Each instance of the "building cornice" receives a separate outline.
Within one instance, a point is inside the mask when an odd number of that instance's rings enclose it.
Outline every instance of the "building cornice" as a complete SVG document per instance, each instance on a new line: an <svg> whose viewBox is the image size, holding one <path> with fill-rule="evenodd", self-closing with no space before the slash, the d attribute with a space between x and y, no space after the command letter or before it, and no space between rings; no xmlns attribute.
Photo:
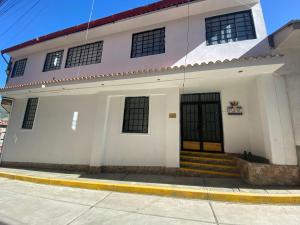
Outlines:
<svg viewBox="0 0 300 225"><path fill-rule="evenodd" d="M154 75L152 76L158 75L164 73L175 73L186 72L191 70L196 71L208 66L228 65L237 63L259 61L264 59L281 58L284 56L281 54L274 55L268 55L253 57L242 57L238 59L236 58L230 60L228 59L222 61L220 60L215 62L211 62L198 64L197 63L192 65L191 64L179 66L168 67L164 67L153 69L146 69L127 72L114 73L94 75L86 76L82 76L69 78L48 80L44 81L38 81L21 84L9 85L3 88L0 88L0 93L13 90L24 90L29 89L34 87L49 86L49 85L53 86L65 84L71 84L75 82L94 82L111 80L116 79L127 79L145 76Z"/></svg>

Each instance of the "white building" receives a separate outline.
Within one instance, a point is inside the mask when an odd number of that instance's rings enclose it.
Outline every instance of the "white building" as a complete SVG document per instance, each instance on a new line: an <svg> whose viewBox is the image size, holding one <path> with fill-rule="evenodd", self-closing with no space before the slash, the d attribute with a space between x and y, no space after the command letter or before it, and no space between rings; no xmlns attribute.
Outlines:
<svg viewBox="0 0 300 225"><path fill-rule="evenodd" d="M12 67L6 87L1 90L2 95L14 99L13 107L4 146L2 162L7 165L38 166L90 169L105 167L161 168L175 169L180 167L180 153L181 149L205 152L220 152L241 154L246 151L269 160L272 164L285 165L297 165L296 145L300 145L300 105L299 43L299 27L285 35L294 35L294 42L288 37L277 37L282 31L273 36L272 47L267 35L263 14L259 0L204 0L200 1L186 0L164 0L156 3L53 33L1 51L11 56ZM297 43L297 48L289 48Z"/></svg>

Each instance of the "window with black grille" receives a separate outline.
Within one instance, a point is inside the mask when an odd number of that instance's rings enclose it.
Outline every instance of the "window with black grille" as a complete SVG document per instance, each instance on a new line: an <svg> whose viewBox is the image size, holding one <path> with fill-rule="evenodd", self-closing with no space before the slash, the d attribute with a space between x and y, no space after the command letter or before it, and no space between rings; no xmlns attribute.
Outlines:
<svg viewBox="0 0 300 225"><path fill-rule="evenodd" d="M101 63L102 52L103 46L103 41L98 41L100 42L91 43L71 48L68 51L66 63L65 67L67 68L84 65L88 65L92 64Z"/></svg>
<svg viewBox="0 0 300 225"><path fill-rule="evenodd" d="M12 73L11 77L15 77L22 76L24 74L27 61L27 59L21 59L23 60L19 60L15 62Z"/></svg>
<svg viewBox="0 0 300 225"><path fill-rule="evenodd" d="M256 34L251 10L239 12L218 16L205 19L206 25L206 35L207 45L212 45L239 41L252 39L256 39Z"/></svg>
<svg viewBox="0 0 300 225"><path fill-rule="evenodd" d="M26 109L22 126L23 129L32 129L36 112L37 107L38 103L38 98L29 98L27 102L27 104Z"/></svg>
<svg viewBox="0 0 300 225"><path fill-rule="evenodd" d="M59 50L61 51L52 52L47 54L44 65L43 72L55 70L60 69L62 61L63 55L64 50Z"/></svg>
<svg viewBox="0 0 300 225"><path fill-rule="evenodd" d="M125 100L124 118L123 121L123 132L126 133L148 133L148 129L149 107L149 97L127 97Z"/></svg>
<svg viewBox="0 0 300 225"><path fill-rule="evenodd" d="M159 28L161 29L157 29L134 34L133 33L132 42L131 58L141 57L144 56L160 54L165 53L165 28Z"/></svg>

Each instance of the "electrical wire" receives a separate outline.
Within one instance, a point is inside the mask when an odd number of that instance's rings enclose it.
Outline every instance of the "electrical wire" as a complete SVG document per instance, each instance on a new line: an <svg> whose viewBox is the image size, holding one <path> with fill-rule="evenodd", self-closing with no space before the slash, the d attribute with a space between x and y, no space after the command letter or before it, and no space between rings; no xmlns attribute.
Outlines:
<svg viewBox="0 0 300 225"><path fill-rule="evenodd" d="M3 16L12 10L14 7L22 2L22 0L14 0L10 1L1 8L0 9L0 16Z"/></svg>
<svg viewBox="0 0 300 225"><path fill-rule="evenodd" d="M8 1L6 0L0 0L0 7L6 3Z"/></svg>
<svg viewBox="0 0 300 225"><path fill-rule="evenodd" d="M13 42L16 39L20 37L21 37L22 33L23 35L25 30L26 31L34 21L36 21L39 17L49 6L48 4L47 6L43 8L38 11L37 12L31 19L27 21L27 23L23 26L10 37L6 38L9 40L9 43ZM8 42L5 43L8 44Z"/></svg>
<svg viewBox="0 0 300 225"><path fill-rule="evenodd" d="M4 35L10 30L22 19L30 13L41 1L42 0L38 0L27 10L26 10L24 14L23 14L19 17L18 18L13 24L10 24L12 25L8 27L5 31L0 34L0 36L3 36Z"/></svg>
<svg viewBox="0 0 300 225"><path fill-rule="evenodd" d="M88 41L88 37L90 25L92 18L94 9L95 1L96 0L92 0L91 8L89 16L89 18L86 31L85 38L83 42L83 44L86 44ZM79 65L77 71L77 76L79 76L81 69L81 67L83 66Z"/></svg>

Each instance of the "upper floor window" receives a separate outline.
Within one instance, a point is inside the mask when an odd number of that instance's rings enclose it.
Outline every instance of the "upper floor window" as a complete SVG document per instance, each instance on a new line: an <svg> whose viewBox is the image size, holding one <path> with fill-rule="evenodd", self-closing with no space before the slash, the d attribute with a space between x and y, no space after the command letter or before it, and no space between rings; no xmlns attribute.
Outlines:
<svg viewBox="0 0 300 225"><path fill-rule="evenodd" d="M149 97L126 97L125 101L125 105L123 123L123 132L126 133L148 133L148 129L149 109Z"/></svg>
<svg viewBox="0 0 300 225"><path fill-rule="evenodd" d="M207 45L212 45L225 43L246 40L253 39L257 38L256 37L255 29L252 14L250 10L239 12L218 16L205 19L206 27L206 35Z"/></svg>
<svg viewBox="0 0 300 225"><path fill-rule="evenodd" d="M100 63L101 61L103 45L103 41L98 41L100 42L91 43L71 48L68 51L66 63L65 67L68 68L77 66L93 64Z"/></svg>
<svg viewBox="0 0 300 225"><path fill-rule="evenodd" d="M131 58L141 57L143 56L154 55L158 54L165 53L165 28L159 28L161 29L157 29L143 32L134 34L133 33L132 42Z"/></svg>
<svg viewBox="0 0 300 225"><path fill-rule="evenodd" d="M23 129L32 129L33 127L34 120L38 103L38 98L29 98L27 102L26 110L25 113L22 126Z"/></svg>
<svg viewBox="0 0 300 225"><path fill-rule="evenodd" d="M59 50L61 51L52 52L47 54L44 65L43 72L54 70L60 69L62 61L63 55L64 50Z"/></svg>
<svg viewBox="0 0 300 225"><path fill-rule="evenodd" d="M23 60L19 60L15 62L12 73L11 77L15 77L22 76L24 74L26 65L27 59L21 59Z"/></svg>

